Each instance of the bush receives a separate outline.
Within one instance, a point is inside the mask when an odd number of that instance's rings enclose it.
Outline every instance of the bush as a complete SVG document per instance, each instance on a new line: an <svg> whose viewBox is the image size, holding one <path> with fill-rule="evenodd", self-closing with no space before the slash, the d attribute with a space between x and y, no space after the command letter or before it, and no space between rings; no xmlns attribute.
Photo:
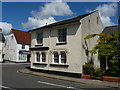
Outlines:
<svg viewBox="0 0 120 90"><path fill-rule="evenodd" d="M95 70L93 73L93 77L102 77L106 70L102 69L97 69L99 70Z"/></svg>
<svg viewBox="0 0 120 90"><path fill-rule="evenodd" d="M84 65L83 66L83 74L90 75L94 72L94 68L93 64L87 63Z"/></svg>

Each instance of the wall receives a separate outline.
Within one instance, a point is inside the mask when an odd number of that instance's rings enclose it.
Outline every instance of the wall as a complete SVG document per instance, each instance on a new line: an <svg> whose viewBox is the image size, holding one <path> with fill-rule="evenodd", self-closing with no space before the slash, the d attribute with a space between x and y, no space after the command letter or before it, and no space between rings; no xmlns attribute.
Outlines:
<svg viewBox="0 0 120 90"><path fill-rule="evenodd" d="M84 51L87 50L85 51L90 50L95 46L96 43L97 45L97 41L98 37L96 37L89 39L85 41L84 39L87 35L94 34L98 34L102 32L104 28L100 18L98 12L97 12L92 15L89 15L91 16L84 18L86 19L81 20L82 24L81 23L82 33L81 31L82 35L82 43L84 48L85 46L85 50L83 47L82 49L83 55L82 56L83 64L84 64L89 61L91 60L91 57L93 59L95 68L98 69L96 68L100 68L100 63L98 59L98 54L93 55L93 57L89 52L89 55L86 55L88 54ZM98 25L97 22L97 16L98 18Z"/></svg>
<svg viewBox="0 0 120 90"><path fill-rule="evenodd" d="M14 34L10 34L5 42L4 47L4 55L5 53L4 58L5 60L16 61L17 59L17 44ZM13 37L13 38L12 39L12 37Z"/></svg>

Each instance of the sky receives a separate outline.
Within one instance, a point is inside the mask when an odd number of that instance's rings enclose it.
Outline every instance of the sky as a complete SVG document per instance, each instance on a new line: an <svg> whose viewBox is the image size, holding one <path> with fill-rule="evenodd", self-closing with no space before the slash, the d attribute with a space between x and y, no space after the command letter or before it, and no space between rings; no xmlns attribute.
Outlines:
<svg viewBox="0 0 120 90"><path fill-rule="evenodd" d="M107 26L116 25L118 22L118 3L108 2L64 2L60 1L62 2L2 2L2 20L0 20L0 28L4 29L3 30L3 32L6 36L8 34L11 28L13 28L19 30L27 31L36 28L41 27L47 24L47 25L55 22L63 20L77 16L88 13L95 10L98 10L100 14L100 16L104 26L106 27Z"/></svg>

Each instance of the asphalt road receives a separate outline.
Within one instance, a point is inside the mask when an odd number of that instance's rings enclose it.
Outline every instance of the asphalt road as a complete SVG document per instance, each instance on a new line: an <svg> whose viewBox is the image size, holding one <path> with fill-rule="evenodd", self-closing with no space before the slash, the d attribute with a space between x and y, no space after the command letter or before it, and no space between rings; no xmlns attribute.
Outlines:
<svg viewBox="0 0 120 90"><path fill-rule="evenodd" d="M81 90L94 89L98 89L102 90L103 89L112 90L116 90L115 88L103 87L104 86L91 85L80 83L73 82L61 80L49 78L41 76L37 76L21 73L20 73L16 71L24 68L28 66L29 65L21 64L8 64L6 65L2 65L2 85L0 85L0 88L4 88L1 90L15 90L13 89L18 90L30 90L30 89L34 90L32 89L36 90L34 89L41 90L43 88L53 89L58 90L60 89L61 90L69 89L74 90Z"/></svg>

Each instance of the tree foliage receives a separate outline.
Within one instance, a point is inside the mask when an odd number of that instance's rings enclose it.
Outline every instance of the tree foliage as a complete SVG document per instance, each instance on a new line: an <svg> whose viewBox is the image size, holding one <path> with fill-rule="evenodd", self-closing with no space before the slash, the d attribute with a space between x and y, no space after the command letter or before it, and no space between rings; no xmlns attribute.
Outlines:
<svg viewBox="0 0 120 90"><path fill-rule="evenodd" d="M110 72L108 73L113 73L112 74L113 76L120 71L120 67L118 67L118 65L120 62L120 45L118 40L118 36L120 35L119 33L109 34L102 33L98 34L93 34L89 35L84 38L85 40L88 39L98 36L97 43L92 49L92 50L89 51L90 53L95 54L98 52L98 55L99 59L104 58L102 57L106 58L103 60L107 60L108 68L107 72L106 70L107 74L109 70Z"/></svg>

